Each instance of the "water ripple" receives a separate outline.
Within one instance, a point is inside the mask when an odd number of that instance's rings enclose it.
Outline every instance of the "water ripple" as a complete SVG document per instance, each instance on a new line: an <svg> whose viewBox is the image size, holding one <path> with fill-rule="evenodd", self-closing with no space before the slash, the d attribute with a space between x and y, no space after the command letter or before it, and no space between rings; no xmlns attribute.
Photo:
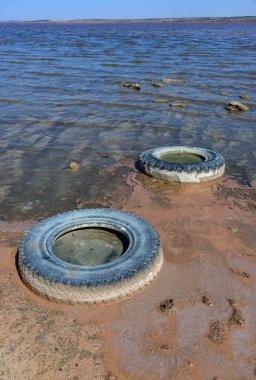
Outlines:
<svg viewBox="0 0 256 380"><path fill-rule="evenodd" d="M0 150L2 158L0 166L0 183L5 190L1 196L0 219L8 215L33 216L39 213L53 213L74 207L75 198L81 196L92 198L118 185L120 179L111 182L105 169L109 164L126 157L136 158L141 151L157 145L176 144L197 145L216 150L223 154L227 161L228 174L240 179L256 179L255 169L256 113L256 50L255 46L256 34L255 24L246 23L188 24L141 24L104 25L52 25L0 24L1 79L0 94ZM225 109L225 104L231 100L243 101L251 108L247 113L229 114ZM159 88L153 87L153 82L160 82L163 77L187 79L184 83L173 83ZM74 176L67 168L71 159L81 163L80 173ZM119 87L121 80L140 84L140 91ZM174 109L169 105L173 102L185 102L187 107ZM34 202L33 208L26 212L25 202ZM154 99L164 99L168 102L164 104L152 103ZM247 95L249 100L240 99L240 95ZM224 91L229 92L228 96L219 95Z"/></svg>

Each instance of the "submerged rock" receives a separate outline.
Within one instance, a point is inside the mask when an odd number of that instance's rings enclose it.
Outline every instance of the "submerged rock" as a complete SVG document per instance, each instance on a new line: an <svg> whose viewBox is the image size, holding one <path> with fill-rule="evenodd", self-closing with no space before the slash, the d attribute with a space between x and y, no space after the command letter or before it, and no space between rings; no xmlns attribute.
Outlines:
<svg viewBox="0 0 256 380"><path fill-rule="evenodd" d="M219 95L226 96L230 95L229 94L229 92L225 91L223 91L219 93Z"/></svg>
<svg viewBox="0 0 256 380"><path fill-rule="evenodd" d="M170 83L182 83L187 82L187 80L183 78L162 78L161 82L162 80L162 82L167 84Z"/></svg>
<svg viewBox="0 0 256 380"><path fill-rule="evenodd" d="M155 103L168 103L168 100L164 99L156 99L152 101Z"/></svg>
<svg viewBox="0 0 256 380"><path fill-rule="evenodd" d="M156 87L162 87L165 85L162 83L155 82L154 84L153 82L153 86Z"/></svg>
<svg viewBox="0 0 256 380"><path fill-rule="evenodd" d="M249 107L237 101L230 101L225 107L225 109L229 111L230 112L245 112L249 110Z"/></svg>
<svg viewBox="0 0 256 380"><path fill-rule="evenodd" d="M171 102L170 107L180 107L178 108L186 107L186 104L185 103L181 103L177 102L178 103L172 103Z"/></svg>
<svg viewBox="0 0 256 380"><path fill-rule="evenodd" d="M72 161L71 163L70 161L69 168L70 170L74 172L77 172L80 168L80 164L76 162Z"/></svg>
<svg viewBox="0 0 256 380"><path fill-rule="evenodd" d="M141 88L139 84L136 83L122 82L121 81L120 86L134 89L135 90L140 91Z"/></svg>
<svg viewBox="0 0 256 380"><path fill-rule="evenodd" d="M240 95L239 97L242 99L246 100L250 100L250 97L247 95Z"/></svg>

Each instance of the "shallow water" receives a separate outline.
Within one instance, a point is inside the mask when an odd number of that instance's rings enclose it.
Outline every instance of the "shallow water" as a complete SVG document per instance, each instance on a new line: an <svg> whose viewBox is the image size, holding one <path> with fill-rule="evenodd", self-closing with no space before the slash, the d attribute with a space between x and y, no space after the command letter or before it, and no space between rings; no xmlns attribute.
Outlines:
<svg viewBox="0 0 256 380"><path fill-rule="evenodd" d="M53 246L53 253L61 260L75 265L86 266L93 266L108 263L119 258L124 253L127 243L124 239L124 237L112 230L100 228L85 228L83 229L75 230L59 237L55 242Z"/></svg>
<svg viewBox="0 0 256 380"><path fill-rule="evenodd" d="M123 179L119 177L110 180L106 168L123 158L136 158L143 151L153 147L168 145L191 145L216 150L226 158L228 174L243 182L255 180L256 151L255 147L256 135L256 67L256 28L254 23L172 24L141 24L102 25L0 24L0 119L0 150L2 159L0 165L0 219L38 217L76 208L75 201L79 197L91 200L106 195ZM250 106L249 112L229 114L225 109L225 103L230 100L239 100ZM162 78L181 78L187 82L174 82L163 87L155 88L152 84ZM141 92L118 86L122 80L141 84ZM67 169L70 160L80 162L80 171L73 173ZM170 107L170 102L181 102L187 104L184 108ZM168 103L153 103L154 99L167 99ZM250 100L240 100L239 95L248 95ZM229 91L229 96L220 95L220 91Z"/></svg>
<svg viewBox="0 0 256 380"><path fill-rule="evenodd" d="M160 156L160 159L171 163L182 163L186 164L199 163L203 161L204 161L204 157L196 154L190 153L168 153Z"/></svg>

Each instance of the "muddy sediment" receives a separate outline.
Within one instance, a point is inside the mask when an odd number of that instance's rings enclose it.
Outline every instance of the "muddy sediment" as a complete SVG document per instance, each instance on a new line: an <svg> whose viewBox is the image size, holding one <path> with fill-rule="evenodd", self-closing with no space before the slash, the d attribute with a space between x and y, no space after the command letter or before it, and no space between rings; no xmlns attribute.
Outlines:
<svg viewBox="0 0 256 380"><path fill-rule="evenodd" d="M256 184L246 187L226 177L213 182L198 185L174 184L148 177L135 171L132 160L120 164L124 169L126 184L105 196L89 202L82 198L77 199L76 207L109 207L132 212L152 223L160 235L164 254L164 264L160 273L152 283L128 299L98 307L60 305L40 298L28 290L19 279L15 266L15 256L19 240L36 221L0 223L0 275L1 371L1 379L19 378L26 379L131 379L135 380L176 379L253 379L255 371L256 299L256 238L255 234ZM175 312L162 312L160 305L169 300L167 309ZM113 173L121 168L116 165L109 169ZM235 300L232 304L227 300Z"/></svg>

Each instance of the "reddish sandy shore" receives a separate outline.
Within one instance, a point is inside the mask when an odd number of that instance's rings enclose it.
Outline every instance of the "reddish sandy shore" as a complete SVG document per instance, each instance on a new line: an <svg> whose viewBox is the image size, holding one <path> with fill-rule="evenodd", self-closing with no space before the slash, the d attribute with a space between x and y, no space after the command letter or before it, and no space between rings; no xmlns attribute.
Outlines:
<svg viewBox="0 0 256 380"><path fill-rule="evenodd" d="M124 162L126 184L102 199L95 199L94 205L130 211L152 223L160 235L164 254L164 264L160 273L150 286L146 287L128 299L102 306L70 306L53 303L36 296L23 285L18 276L15 265L15 256L20 239L35 221L0 223L0 307L0 379L67 379L144 380L195 379L228 380L255 379L256 373L256 214L256 184L245 187L226 177L208 184L192 185L170 184L136 173L131 162ZM77 202L77 208L93 206L80 198ZM164 300L171 307L166 311L162 311L160 305ZM112 167L112 173L118 171L118 167Z"/></svg>

